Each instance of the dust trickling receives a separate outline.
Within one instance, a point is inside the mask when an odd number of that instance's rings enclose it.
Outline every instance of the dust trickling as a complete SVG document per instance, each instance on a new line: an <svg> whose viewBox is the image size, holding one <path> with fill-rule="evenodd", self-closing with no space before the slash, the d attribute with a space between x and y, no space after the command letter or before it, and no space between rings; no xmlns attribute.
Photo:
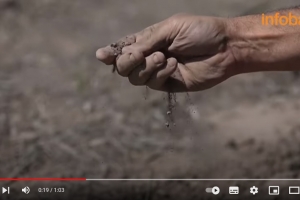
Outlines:
<svg viewBox="0 0 300 200"><path fill-rule="evenodd" d="M145 88L144 97L144 98L146 101L149 95L149 89L147 85Z"/></svg>
<svg viewBox="0 0 300 200"><path fill-rule="evenodd" d="M172 81L168 81L170 82L167 82L167 86L168 90L167 95L167 107L166 118L167 122L165 123L167 128L171 127L169 126L171 125L176 126L176 124L174 118L174 110L176 109L177 101L176 93L172 92L174 91L173 87L175 86L173 84L172 86ZM186 85L185 81L179 69L177 69L173 75L170 77L180 81L185 85ZM195 112L193 103L192 102L188 92L186 92L186 99L189 105L189 113L194 112Z"/></svg>
<svg viewBox="0 0 300 200"><path fill-rule="evenodd" d="M177 102L176 93L174 92L172 92L172 85L170 84L168 84L167 100L167 106L166 119L165 126L169 129L171 125L176 126L176 124L174 120L174 110L176 106ZM126 41L122 41L122 40L116 43L112 43L110 46L113 52L115 57L118 58L121 54L122 56L122 49L126 46L128 46L135 42L130 38L126 37ZM180 70L177 69L175 73L174 74L175 77L178 78L185 84L185 82L181 73ZM146 89L145 93L144 98L147 99L149 93L148 89L149 90L147 86L146 85ZM186 97L188 101L189 104L192 105L190 97L188 93L186 93ZM116 61L113 65L112 73L113 71L113 73L117 70Z"/></svg>
<svg viewBox="0 0 300 200"><path fill-rule="evenodd" d="M167 122L165 124L168 129L171 125L175 125L174 117L173 113L176 106L176 93L170 92L168 92L167 95L167 113L166 111L167 117Z"/></svg>

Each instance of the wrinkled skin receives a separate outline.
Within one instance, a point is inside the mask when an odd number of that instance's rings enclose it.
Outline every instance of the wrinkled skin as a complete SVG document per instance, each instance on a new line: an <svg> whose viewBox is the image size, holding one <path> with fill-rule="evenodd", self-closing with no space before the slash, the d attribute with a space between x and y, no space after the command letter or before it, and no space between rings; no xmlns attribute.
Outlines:
<svg viewBox="0 0 300 200"><path fill-rule="evenodd" d="M122 54L116 56L110 45L99 49L96 54L98 59L108 65L115 64L117 70L120 75L128 78L133 85L146 85L151 88L156 90L177 92L196 91L207 89L212 87L232 76L235 75L235 61L234 56L227 44L228 39L226 19L220 18L195 16L180 14L153 25L138 33L126 37L120 40L128 45L122 49Z"/></svg>

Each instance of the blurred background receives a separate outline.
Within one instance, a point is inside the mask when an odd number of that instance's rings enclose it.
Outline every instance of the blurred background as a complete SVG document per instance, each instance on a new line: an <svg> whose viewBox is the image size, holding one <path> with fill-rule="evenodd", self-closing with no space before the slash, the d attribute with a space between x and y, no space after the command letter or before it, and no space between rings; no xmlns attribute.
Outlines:
<svg viewBox="0 0 300 200"><path fill-rule="evenodd" d="M251 1L241 0L115 0L0 0L0 177L76 177L99 178L300 178L300 80L295 74L287 72L256 73L237 76L212 89L202 92L177 95L178 101L174 115L176 126L165 128L167 104L166 94L130 85L127 80L111 72L111 67L105 66L96 60L95 55L97 48L107 45L126 35L139 31L148 26L179 12L185 12L193 14L229 17L265 12L297 5L298 0L255 0ZM169 188L170 196L177 191ZM11 187L19 185L10 181ZM106 187L119 187L115 184Z"/></svg>

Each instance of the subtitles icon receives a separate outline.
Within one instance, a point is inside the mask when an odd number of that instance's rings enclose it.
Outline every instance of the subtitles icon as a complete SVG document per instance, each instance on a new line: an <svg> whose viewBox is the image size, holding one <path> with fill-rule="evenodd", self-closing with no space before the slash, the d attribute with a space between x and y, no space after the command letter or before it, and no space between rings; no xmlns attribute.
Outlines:
<svg viewBox="0 0 300 200"><path fill-rule="evenodd" d="M239 194L239 187L237 186L230 186L229 189L229 194Z"/></svg>
<svg viewBox="0 0 300 200"><path fill-rule="evenodd" d="M27 186L23 188L22 191L23 193L28 194L30 193L30 188Z"/></svg>
<svg viewBox="0 0 300 200"><path fill-rule="evenodd" d="M300 187L296 186L290 186L289 189L289 194L300 194Z"/></svg>
<svg viewBox="0 0 300 200"><path fill-rule="evenodd" d="M269 195L279 195L280 191L279 186L269 186Z"/></svg>
<svg viewBox="0 0 300 200"><path fill-rule="evenodd" d="M220 188L216 186L212 187L214 188L206 188L206 192L209 193L213 193L211 194L218 195L220 192Z"/></svg>
<svg viewBox="0 0 300 200"><path fill-rule="evenodd" d="M10 194L10 188L9 187L7 188L2 187L2 194L6 193L9 194Z"/></svg>

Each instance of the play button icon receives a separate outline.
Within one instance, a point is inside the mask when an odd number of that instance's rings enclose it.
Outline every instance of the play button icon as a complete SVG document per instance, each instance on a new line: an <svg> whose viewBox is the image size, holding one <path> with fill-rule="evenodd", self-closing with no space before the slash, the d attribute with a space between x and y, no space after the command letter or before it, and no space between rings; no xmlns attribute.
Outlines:
<svg viewBox="0 0 300 200"><path fill-rule="evenodd" d="M9 195L10 191L10 188L8 187L7 189L3 187L2 188L2 194L6 193L6 191Z"/></svg>
<svg viewBox="0 0 300 200"><path fill-rule="evenodd" d="M216 186L212 188L212 192L214 195L218 195L220 192L220 191L219 187Z"/></svg>

